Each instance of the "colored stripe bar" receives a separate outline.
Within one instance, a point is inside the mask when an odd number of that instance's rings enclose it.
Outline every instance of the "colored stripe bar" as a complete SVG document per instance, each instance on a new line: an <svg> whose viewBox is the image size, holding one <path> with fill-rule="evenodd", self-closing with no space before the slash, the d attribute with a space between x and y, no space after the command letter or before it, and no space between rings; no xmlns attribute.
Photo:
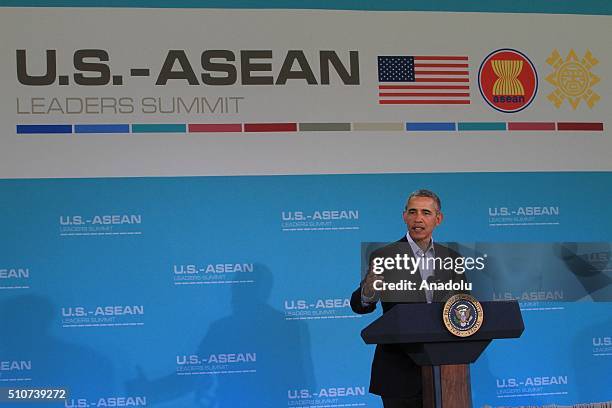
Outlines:
<svg viewBox="0 0 612 408"><path fill-rule="evenodd" d="M458 122L458 130L461 131L506 131L506 122Z"/></svg>
<svg viewBox="0 0 612 408"><path fill-rule="evenodd" d="M351 123L299 123L299 131L351 131Z"/></svg>
<svg viewBox="0 0 612 408"><path fill-rule="evenodd" d="M406 123L406 130L409 131L456 131L456 124L452 122L416 122L410 123Z"/></svg>
<svg viewBox="0 0 612 408"><path fill-rule="evenodd" d="M556 130L555 122L508 122L508 130L511 131L552 131Z"/></svg>
<svg viewBox="0 0 612 408"><path fill-rule="evenodd" d="M297 132L297 123L244 123L244 131L247 132Z"/></svg>
<svg viewBox="0 0 612 408"><path fill-rule="evenodd" d="M72 134L72 125L62 124L64 125L16 125L16 133L19 134Z"/></svg>
<svg viewBox="0 0 612 408"><path fill-rule="evenodd" d="M200 132L242 132L242 124L189 124L188 127L189 132L195 133Z"/></svg>
<svg viewBox="0 0 612 408"><path fill-rule="evenodd" d="M557 129L560 131L603 131L603 123L571 122L557 122Z"/></svg>
<svg viewBox="0 0 612 408"><path fill-rule="evenodd" d="M397 122L364 122L362 123L353 123L353 130L356 131L404 131L404 124Z"/></svg>
<svg viewBox="0 0 612 408"><path fill-rule="evenodd" d="M132 133L186 133L186 124L132 124Z"/></svg>
<svg viewBox="0 0 612 408"><path fill-rule="evenodd" d="M128 124L83 124L79 125L75 125L74 133L128 133L130 132Z"/></svg>

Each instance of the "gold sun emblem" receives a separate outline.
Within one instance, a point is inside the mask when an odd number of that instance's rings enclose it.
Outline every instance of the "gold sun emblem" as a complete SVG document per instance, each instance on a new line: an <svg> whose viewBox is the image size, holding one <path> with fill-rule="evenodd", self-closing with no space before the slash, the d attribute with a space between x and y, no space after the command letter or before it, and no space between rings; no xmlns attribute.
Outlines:
<svg viewBox="0 0 612 408"><path fill-rule="evenodd" d="M583 99L590 109L602 98L596 93L591 88L600 81L599 77L591 72L591 68L600 62L587 50L583 58L579 59L574 50L570 51L564 60L556 49L555 49L547 59L547 63L555 70L545 78L547 81L557 88L546 97L559 109L566 99L575 111Z"/></svg>

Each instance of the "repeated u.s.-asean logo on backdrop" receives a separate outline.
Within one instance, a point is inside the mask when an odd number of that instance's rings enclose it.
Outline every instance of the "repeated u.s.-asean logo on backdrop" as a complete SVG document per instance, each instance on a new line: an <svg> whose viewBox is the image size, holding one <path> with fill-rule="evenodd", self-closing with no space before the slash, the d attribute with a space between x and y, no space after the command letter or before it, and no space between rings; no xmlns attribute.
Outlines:
<svg viewBox="0 0 612 408"><path fill-rule="evenodd" d="M534 61L525 52L510 48L493 50L479 63L477 75L468 55L377 55L378 103L382 109L393 107L408 112L415 106L428 107L449 113L465 111L465 105L483 104L498 112L513 114L527 110L542 92L541 77L545 80L547 101L558 110L592 109L602 100L596 88L601 79L593 70L600 63L589 49L581 57L573 48L563 55L555 48L545 60L545 71L540 77ZM249 123L176 123L171 120L173 114L208 113L211 120L216 115L241 114L239 106L243 98L211 100L200 98L185 99L181 96L172 98L172 109L164 108L162 98L147 97L143 98L122 97L112 101L102 97L99 102L74 98L17 98L17 115L23 117L41 117L41 113L63 115L67 118L79 117L80 113L95 114L95 108L114 107L116 116L142 113L151 118L151 123L59 123L16 124L16 134L115 133L290 132L381 130L398 131L513 131L517 130L548 131L603 131L603 122L558 122L542 120L531 122L505 121L460 122L454 121L381 123L373 122L277 122L265 121ZM350 51L346 61L335 51L319 51L319 72L315 73L313 61L309 61L303 52L288 51L277 77L272 72L272 64L250 64L250 58L271 58L273 53L252 55L247 52L208 55L215 64L205 59L207 51L202 53L202 72L200 81L184 51L170 50L162 66L155 74L151 68L131 68L129 77L156 77L155 86L163 86L182 82L188 85L282 86L290 82L311 85L330 85L333 76L341 86L361 86L359 51ZM29 57L27 50L17 50L17 73L20 84L26 86L123 86L128 77L111 73L109 54L106 50L75 50L73 76L58 73L57 50L46 50L46 68L41 76L30 73L27 67ZM251 69L271 71L269 76L255 75ZM239 58L248 58L235 66L229 63ZM215 70L226 75L222 82L217 75ZM480 98L473 88L474 81L478 87ZM229 64L217 63L224 57Z"/></svg>

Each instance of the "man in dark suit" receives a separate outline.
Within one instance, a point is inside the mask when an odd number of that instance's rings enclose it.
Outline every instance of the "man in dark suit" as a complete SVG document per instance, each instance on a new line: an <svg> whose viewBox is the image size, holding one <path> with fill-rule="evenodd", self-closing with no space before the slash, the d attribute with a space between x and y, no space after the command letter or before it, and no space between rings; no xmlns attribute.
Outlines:
<svg viewBox="0 0 612 408"><path fill-rule="evenodd" d="M380 300L384 314L397 303L418 302L443 302L454 293L442 291L418 290L422 281L436 282L459 281L463 279L463 275L458 275L452 270L443 270L435 266L435 262L424 262L436 258L457 258L459 254L448 248L433 242L432 235L433 231L443 220L440 198L430 190L418 190L409 195L403 214L403 219L407 226L407 234L398 241L390 244L374 251L370 257L370 267L367 274L351 297L351 306L354 312L361 314L373 312L376 308L376 303ZM370 392L381 396L385 408L422 408L422 381L421 370L397 345L377 345L371 371ZM393 258L405 255L414 259L423 258L418 269L412 274L406 270L386 269L384 275L373 273L373 259L378 258ZM403 279L414 283L415 290L408 291L403 298L398 298L391 294L380 291L380 283L390 281L396 279Z"/></svg>

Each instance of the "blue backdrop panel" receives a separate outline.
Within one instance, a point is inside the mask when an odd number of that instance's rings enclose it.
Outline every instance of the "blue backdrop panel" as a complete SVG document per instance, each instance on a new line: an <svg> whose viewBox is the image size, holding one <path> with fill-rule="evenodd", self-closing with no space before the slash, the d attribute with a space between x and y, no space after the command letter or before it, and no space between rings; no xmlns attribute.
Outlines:
<svg viewBox="0 0 612 408"><path fill-rule="evenodd" d="M358 332L380 313L360 318L351 312L347 299L360 280L360 242L396 240L406 232L400 215L407 195L416 188L427 187L441 194L445 219L434 237L439 241L482 242L612 242L612 221L609 215L612 173L497 173L89 179L0 180L0 222L3 227L0 262L0 385L68 386L72 393L65 407L119 405L209 407L263 406L379 406L379 400L366 392L373 348L363 345ZM565 404L612 400L612 391L607 383L612 362L610 303L556 303L528 302L523 305L526 329L522 339L496 342L472 369L474 406ZM502 217L503 208L528 215ZM593 254L609 262L610 253Z"/></svg>

